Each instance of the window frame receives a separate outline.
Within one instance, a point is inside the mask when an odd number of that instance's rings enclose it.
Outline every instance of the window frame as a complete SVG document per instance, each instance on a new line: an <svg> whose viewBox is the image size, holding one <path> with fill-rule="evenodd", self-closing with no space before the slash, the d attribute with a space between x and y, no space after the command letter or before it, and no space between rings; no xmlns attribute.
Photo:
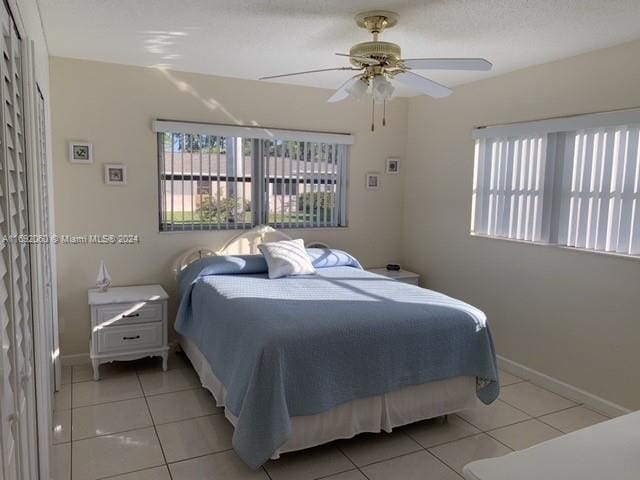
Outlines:
<svg viewBox="0 0 640 480"><path fill-rule="evenodd" d="M636 260L640 260L638 210L630 214L628 209L640 209L640 155L638 151L640 122L640 109L625 110L582 115L491 127L480 127L472 131L475 145L470 235L474 237L494 239L527 244L554 247ZM490 219L482 217L482 203L487 201L483 167L488 150L485 146L493 142L536 136L545 138L546 146L544 166L542 208L543 215L540 238L536 239L515 238L489 231ZM626 208L627 216L635 214L625 228L618 226L615 231L616 246L614 250L609 243L611 212L602 206L605 201L619 209ZM619 172L617 183L609 183L624 158L624 185ZM571 205L579 197L582 204L577 209ZM622 140L617 137L619 131L624 132ZM608 240L602 242L603 230ZM575 160L576 156L585 155L581 160ZM628 203L615 204L623 200Z"/></svg>

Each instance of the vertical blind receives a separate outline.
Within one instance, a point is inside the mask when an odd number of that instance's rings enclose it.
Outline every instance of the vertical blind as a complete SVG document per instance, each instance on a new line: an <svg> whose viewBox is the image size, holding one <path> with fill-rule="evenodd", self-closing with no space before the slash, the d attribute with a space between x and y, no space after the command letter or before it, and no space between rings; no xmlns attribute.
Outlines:
<svg viewBox="0 0 640 480"><path fill-rule="evenodd" d="M37 472L32 470L36 464L35 400L33 365L31 299L29 248L27 242L18 242L18 236L28 234L27 185L25 153L22 63L22 45L13 20L4 4L0 11L2 35L1 41L2 58L0 62L2 125L0 137L0 234L3 240L0 245L0 339L2 346L0 357L0 438L2 453L2 478L9 479L37 478Z"/></svg>
<svg viewBox="0 0 640 480"><path fill-rule="evenodd" d="M640 112L623 112L587 116L476 130L474 181L471 233L514 239L556 244L584 249L640 256ZM628 120L632 123L620 124L615 123Z"/></svg>
<svg viewBox="0 0 640 480"><path fill-rule="evenodd" d="M329 227L346 226L347 165L348 149L347 144L334 142L343 140L341 135L304 133L299 140L294 133L279 139L271 133L264 139L260 129L229 131L206 125L201 129L187 123L170 122L153 126L158 132L159 184L159 222L161 231L172 231L250 228L255 225L267 223L282 228ZM214 131L223 130L224 135L209 134L206 127ZM170 128L183 131L162 131Z"/></svg>
<svg viewBox="0 0 640 480"><path fill-rule="evenodd" d="M480 140L476 146L476 168L473 197L474 205L474 215L478 215L474 222L475 232L479 233L516 239L536 241L541 239L543 195L543 179L545 167L546 137L538 136L488 140Z"/></svg>
<svg viewBox="0 0 640 480"><path fill-rule="evenodd" d="M565 159L571 164L570 175L563 190L563 227L560 233L559 241L563 244L581 248L636 255L640 254L640 198L638 189L639 155L639 125L586 130L567 134L568 144Z"/></svg>

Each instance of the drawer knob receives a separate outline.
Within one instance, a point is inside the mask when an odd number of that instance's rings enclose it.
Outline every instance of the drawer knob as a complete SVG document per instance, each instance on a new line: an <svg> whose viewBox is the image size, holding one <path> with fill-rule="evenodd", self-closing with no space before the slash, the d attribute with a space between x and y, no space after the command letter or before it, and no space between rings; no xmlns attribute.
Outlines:
<svg viewBox="0 0 640 480"><path fill-rule="evenodd" d="M132 340L139 339L140 337L140 335L135 335L137 336L122 336L123 340Z"/></svg>
<svg viewBox="0 0 640 480"><path fill-rule="evenodd" d="M135 313L131 314L123 314L122 317L125 318L129 318L138 317L141 315L138 313Z"/></svg>

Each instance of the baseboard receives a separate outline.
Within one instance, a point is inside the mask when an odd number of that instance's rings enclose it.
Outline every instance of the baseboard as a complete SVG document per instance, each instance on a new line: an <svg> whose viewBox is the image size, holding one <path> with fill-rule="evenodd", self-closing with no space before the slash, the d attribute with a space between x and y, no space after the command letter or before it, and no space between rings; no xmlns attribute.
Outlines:
<svg viewBox="0 0 640 480"><path fill-rule="evenodd" d="M59 358L61 358L62 366L69 366L82 365L90 363L89 353L81 353L83 354L63 355Z"/></svg>
<svg viewBox="0 0 640 480"><path fill-rule="evenodd" d="M533 369L501 356L497 355L498 365L500 369L524 379L528 380L557 394L583 404L592 409L611 417L615 417L626 414L631 412L631 410L607 400Z"/></svg>

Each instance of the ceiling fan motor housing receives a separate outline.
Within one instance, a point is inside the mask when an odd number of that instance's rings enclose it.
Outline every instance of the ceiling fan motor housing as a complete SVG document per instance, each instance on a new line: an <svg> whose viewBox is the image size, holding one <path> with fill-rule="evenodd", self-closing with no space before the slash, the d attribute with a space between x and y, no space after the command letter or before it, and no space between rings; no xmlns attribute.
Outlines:
<svg viewBox="0 0 640 480"><path fill-rule="evenodd" d="M401 59L401 49L399 45L390 42L378 41L371 41L357 44L350 48L350 54L351 56L372 58L383 61L393 67ZM365 66L355 58L351 58L350 60L353 65L359 68L361 68Z"/></svg>

